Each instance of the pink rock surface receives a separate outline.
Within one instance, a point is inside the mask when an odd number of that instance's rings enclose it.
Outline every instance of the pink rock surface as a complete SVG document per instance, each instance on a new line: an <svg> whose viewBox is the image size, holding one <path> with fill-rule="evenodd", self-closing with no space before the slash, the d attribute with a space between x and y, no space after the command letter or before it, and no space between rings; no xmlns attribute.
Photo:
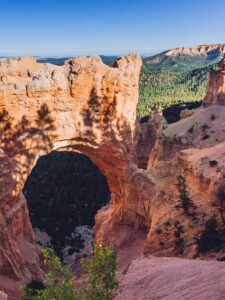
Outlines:
<svg viewBox="0 0 225 300"><path fill-rule="evenodd" d="M225 300L225 262L192 260L182 259L172 257L168 258L142 257L133 261L130 266L120 285L122 293L116 297L116 300Z"/></svg>

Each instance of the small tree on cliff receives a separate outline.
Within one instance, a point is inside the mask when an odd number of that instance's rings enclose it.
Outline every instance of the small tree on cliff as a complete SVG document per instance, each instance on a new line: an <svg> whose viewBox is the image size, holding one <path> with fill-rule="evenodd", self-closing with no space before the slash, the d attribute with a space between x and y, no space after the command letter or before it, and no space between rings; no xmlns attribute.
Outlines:
<svg viewBox="0 0 225 300"><path fill-rule="evenodd" d="M219 189L218 193L218 197L220 202L220 212L222 221L224 226L225 226L225 218L224 214L225 208L224 209L225 203L225 184L223 184Z"/></svg>
<svg viewBox="0 0 225 300"><path fill-rule="evenodd" d="M220 244L221 242L219 232L217 226L218 228L217 222L215 216L211 216L207 221L205 225L204 231L202 233L198 241L198 252L201 253L205 253L210 250L217 248Z"/></svg>
<svg viewBox="0 0 225 300"><path fill-rule="evenodd" d="M188 194L187 189L186 181L184 176L180 175L179 175L177 179L178 181L178 189L180 193L179 197L181 201L181 206L183 209L185 214L187 215L191 215L190 210L190 209L194 207L193 201L191 199Z"/></svg>

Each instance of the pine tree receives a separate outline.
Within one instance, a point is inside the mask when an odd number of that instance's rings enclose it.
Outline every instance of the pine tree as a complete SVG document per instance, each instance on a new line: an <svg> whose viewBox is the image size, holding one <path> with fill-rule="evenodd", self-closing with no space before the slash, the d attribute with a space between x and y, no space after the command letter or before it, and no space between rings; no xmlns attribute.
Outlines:
<svg viewBox="0 0 225 300"><path fill-rule="evenodd" d="M191 215L190 208L193 208L194 206L193 202L189 196L187 190L186 180L185 180L184 176L180 175L178 177L178 188L180 193L179 197L181 202L181 206L183 209L185 214L187 215Z"/></svg>

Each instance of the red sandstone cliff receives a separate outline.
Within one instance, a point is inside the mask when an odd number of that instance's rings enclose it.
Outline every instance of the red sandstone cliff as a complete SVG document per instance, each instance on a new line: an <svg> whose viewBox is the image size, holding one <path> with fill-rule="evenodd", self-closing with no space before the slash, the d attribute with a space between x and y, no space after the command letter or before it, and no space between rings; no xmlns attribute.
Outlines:
<svg viewBox="0 0 225 300"><path fill-rule="evenodd" d="M203 105L213 105L211 104L225 105L225 58L223 58L219 65L220 70L214 70L210 72L209 78L206 89L206 95L203 100Z"/></svg>
<svg viewBox="0 0 225 300"><path fill-rule="evenodd" d="M141 60L136 54L117 59L113 68L104 65L99 57L80 57L67 61L64 66L60 67L49 64L39 64L32 58L24 58L0 62L0 157L1 163L0 178L1 182L0 189L0 228L0 238L1 242L0 251L0 289L6 284L10 286L10 280L28 280L34 277L41 276L38 257L33 240L33 234L29 219L26 202L21 193L24 182L36 160L41 154L46 153L54 149L61 149L73 151L78 150L88 155L107 177L113 199L113 205L122 202L124 185L128 160L128 156L133 140L136 121L135 111L138 98L138 85Z"/></svg>

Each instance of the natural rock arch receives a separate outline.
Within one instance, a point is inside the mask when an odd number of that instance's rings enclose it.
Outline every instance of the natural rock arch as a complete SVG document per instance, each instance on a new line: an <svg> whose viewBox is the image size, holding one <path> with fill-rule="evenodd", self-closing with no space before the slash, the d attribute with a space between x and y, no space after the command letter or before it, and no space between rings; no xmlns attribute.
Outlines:
<svg viewBox="0 0 225 300"><path fill-rule="evenodd" d="M136 117L135 111L138 98L138 85L141 60L138 55L131 55L119 59L115 62L113 68L104 65L98 57L83 57L72 59L66 62L64 66L54 66L50 64L39 64L32 58L23 58L4 62L0 62L0 104L1 108L0 121L1 144L0 151L1 171L0 169L1 191L0 239L2 245L0 249L0 268L2 276L9 276L18 280L30 278L40 272L37 255L33 241L33 235L30 223L25 199L21 192L24 183L37 158L42 154L55 150L80 151L89 157L96 164L106 177L112 194L112 203L121 203L113 213L122 219L123 209L123 203L126 197L124 187L130 151L134 136Z"/></svg>

